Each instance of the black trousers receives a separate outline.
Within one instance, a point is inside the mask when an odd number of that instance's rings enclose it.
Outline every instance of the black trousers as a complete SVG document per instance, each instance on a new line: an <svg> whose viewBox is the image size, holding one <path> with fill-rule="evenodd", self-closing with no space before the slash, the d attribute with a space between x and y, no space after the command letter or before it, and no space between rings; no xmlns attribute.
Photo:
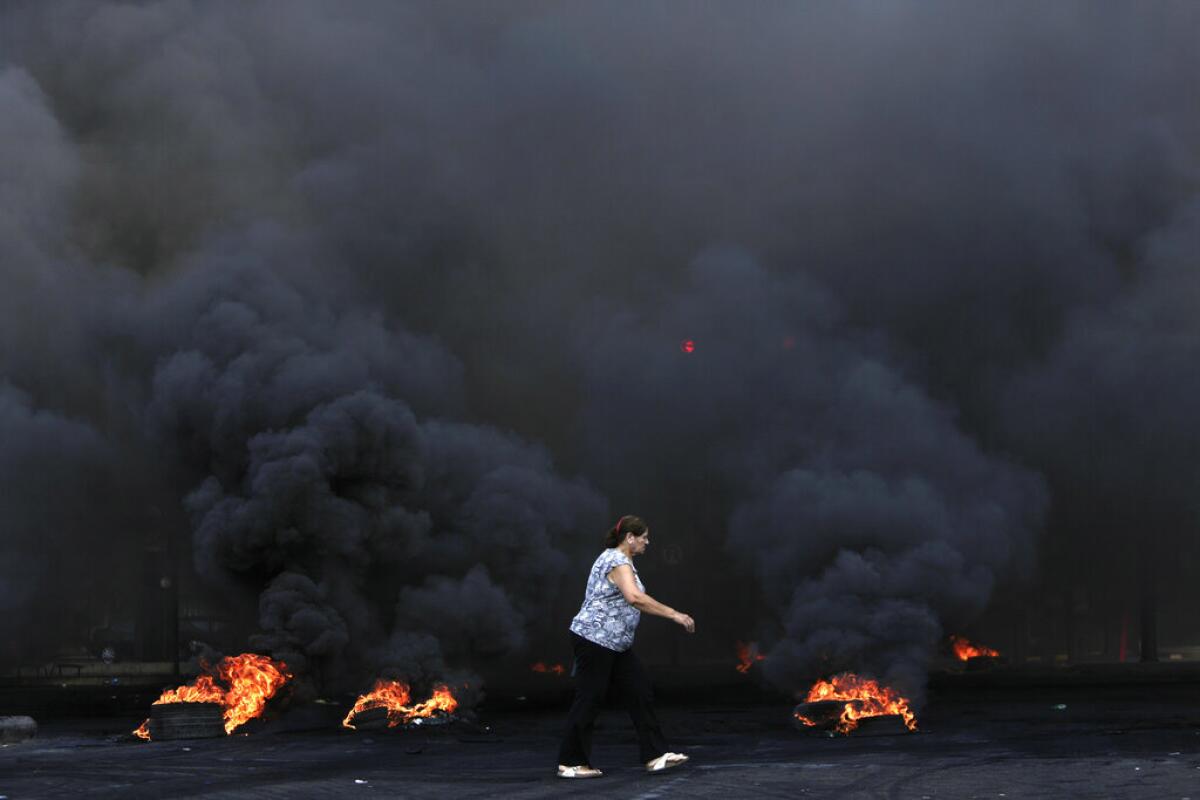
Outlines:
<svg viewBox="0 0 1200 800"><path fill-rule="evenodd" d="M642 762L651 761L666 752L666 744L652 705L652 691L647 673L633 651L616 652L571 633L575 657L575 693L559 753L558 763L567 766L590 765L591 739L596 716L610 685L619 691L635 726Z"/></svg>

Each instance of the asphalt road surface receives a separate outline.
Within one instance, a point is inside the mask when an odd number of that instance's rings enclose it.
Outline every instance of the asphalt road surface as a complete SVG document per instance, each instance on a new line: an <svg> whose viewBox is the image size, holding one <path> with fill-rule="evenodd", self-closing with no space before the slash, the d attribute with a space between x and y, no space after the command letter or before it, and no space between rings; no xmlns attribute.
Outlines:
<svg viewBox="0 0 1200 800"><path fill-rule="evenodd" d="M904 734L891 729L837 738L794 731L788 705L730 705L713 698L659 708L672 747L692 755L690 764L657 775L647 775L636 761L636 747L628 719L616 710L604 711L596 735L594 762L607 773L600 779L567 781L553 775L557 738L565 710L481 712L489 730L448 729L365 733L338 730L333 709L263 724L252 733L216 739L143 743L126 738L137 719L63 720L44 723L36 740L0 747L0 796L7 798L359 798L539 798L543 797L682 798L800 797L805 798L1168 798L1200 800L1200 685L1044 688L973 689L933 695L920 717L920 732Z"/></svg>

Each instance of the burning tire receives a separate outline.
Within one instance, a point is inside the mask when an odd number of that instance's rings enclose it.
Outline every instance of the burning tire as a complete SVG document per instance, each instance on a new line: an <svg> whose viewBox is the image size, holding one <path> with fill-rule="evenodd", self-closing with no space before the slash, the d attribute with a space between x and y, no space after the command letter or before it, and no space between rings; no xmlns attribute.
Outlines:
<svg viewBox="0 0 1200 800"><path fill-rule="evenodd" d="M356 730L367 731L386 729L389 725L389 711L387 707L377 706L356 713L353 717L353 725Z"/></svg>
<svg viewBox="0 0 1200 800"><path fill-rule="evenodd" d="M850 673L842 673L827 680L819 680L809 691L805 702L797 706L792 713L797 725L819 730L832 730L845 735L856 729L863 719L894 716L902 720L905 728L914 732L917 728L916 717L909 707L909 701L891 687L880 685L877 681Z"/></svg>
<svg viewBox="0 0 1200 800"><path fill-rule="evenodd" d="M151 738L156 741L179 739L216 738L225 736L224 717L224 710L222 705L215 703L185 703L160 704L151 706L149 729Z"/></svg>
<svg viewBox="0 0 1200 800"><path fill-rule="evenodd" d="M796 706L793 713L796 730L808 733L818 733L832 735L839 730L844 708L849 705L861 713L864 704L858 701L819 701L803 703ZM858 718L854 727L844 733L850 733L856 737L897 735L911 732L905 721L904 717L898 714L875 715Z"/></svg>
<svg viewBox="0 0 1200 800"><path fill-rule="evenodd" d="M793 712L794 722L797 729L802 731L813 730L825 731L834 729L841 719L843 711L848 704L857 707L862 705L856 701L824 700L802 703L796 706Z"/></svg>
<svg viewBox="0 0 1200 800"><path fill-rule="evenodd" d="M401 681L380 679L376 681L373 691L359 697L354 706L343 720L342 725L347 728L360 729L365 725L368 729L379 729L383 723L389 728L417 728L442 725L459 719L455 713L459 703L445 684L434 687L432 696L424 702L411 704L410 685Z"/></svg>

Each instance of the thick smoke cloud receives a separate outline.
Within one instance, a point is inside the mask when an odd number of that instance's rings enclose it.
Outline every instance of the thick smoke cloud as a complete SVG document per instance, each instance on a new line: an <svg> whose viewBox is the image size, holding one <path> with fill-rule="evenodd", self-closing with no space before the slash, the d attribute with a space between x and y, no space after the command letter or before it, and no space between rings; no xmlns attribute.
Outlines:
<svg viewBox="0 0 1200 800"><path fill-rule="evenodd" d="M520 650L543 581L552 583L565 567L573 536L600 527L605 504L591 488L556 476L547 452L485 427L416 414L460 410L460 365L433 340L389 328L378 314L338 309L312 296L303 279L284 281L273 269L295 255L298 239L271 230L217 240L210 250L194 253L172 281L137 294L112 292L90 331L121 356L103 401L131 417L117 420L136 440L117 442L84 423L33 408L29 397L8 386L4 393L7 485L14 490L7 564L37 563L14 578L6 597L19 607L56 600L33 591L57 560L83 570L98 550L122 560L138 557L136 543L110 538L122 520L97 515L113 503L106 492L120 491L127 501L147 503L146 486L175 495L189 516L195 569L210 586L221 588L236 613L259 619L254 645L286 660L293 670L328 689L352 689L366 677L385 673L429 683L478 658L493 659ZM67 569L57 601L95 590L96 579L120 580L128 568L87 580ZM89 526L99 524L94 546L57 553ZM135 458L142 468L159 469L158 482L119 471L119 464ZM421 654L380 651L386 641L416 641ZM49 640L71 626L52 625L46 631ZM54 500L58 489L69 492L65 505ZM445 615L466 615L452 626Z"/></svg>
<svg viewBox="0 0 1200 800"><path fill-rule="evenodd" d="M34 407L29 396L10 385L0 383L0 481L0 513L4 520L4 535L0 542L0 602L19 613L4 615L1 631L3 642L0 658L11 662L25 653L55 646L59 628L85 618L90 603L107 593L120 593L121 586L109 586L116 574L109 545L97 532L96 527L116 526L125 521L108 496L112 482L106 474L118 456L94 429L79 421ZM72 496L72 502L63 502L64 496Z"/></svg>
<svg viewBox="0 0 1200 800"><path fill-rule="evenodd" d="M311 238L279 222L202 219L185 212L180 220L195 244L172 255L165 280L85 263L88 233L72 227L64 199L52 195L41 205L24 204L5 240L13 273L27 320L14 326L5 375L43 393L39 401L6 384L6 485L14 489L5 562L21 568L6 585L5 600L27 615L5 656L24 659L90 637L83 612L101 580L130 587L126 608L136 607L140 531L122 538L119 531L145 526L138 512L104 516L105 509L123 502L139 507L161 498L187 511L196 570L209 586L220 588L236 615L259 621L252 644L283 658L312 685L348 690L372 675L385 674L426 683L471 665L478 626L447 627L438 600L489 607L483 659L521 649L539 588L530 575L552 583L566 565L573 535L600 527L605 504L592 489L554 476L550 455L514 436L452 419L464 415L460 363L432 338L405 333L371 309L348 305L331 279L339 262ZM10 153L19 154L22 129L35 127L47 157L34 150L29 195L86 193L87 178L76 178L65 137L29 76L10 70L11 106L30 120L13 117ZM44 334L33 319L55 305L67 330ZM55 565L63 565L64 586L41 586ZM61 620L27 612L40 604L61 610ZM81 237L62 245L52 235L70 231ZM409 597L424 615L395 605ZM68 502L55 504L53 490L61 490Z"/></svg>
<svg viewBox="0 0 1200 800"><path fill-rule="evenodd" d="M601 356L589 378L594 402L583 415L598 459L612 457L614 473L645 475L632 465L644 463L716 482L732 500L727 550L751 568L767 605L778 615L766 632L774 641L764 667L769 677L785 688L798 689L815 674L847 669L867 670L917 692L946 623L961 626L984 608L999 576L1014 567L1027 567L1047 502L1045 487L1037 476L983 452L957 425L952 414L887 363L887 352L866 335L845 326L835 301L806 281L771 276L744 253L720 249L704 255L692 266L691 284L647 319L621 318L595 346ZM694 335L694 352L682 359L661 345L677 330Z"/></svg>
<svg viewBox="0 0 1200 800"><path fill-rule="evenodd" d="M198 573L211 582L258 593L260 636L255 640L301 671L317 673L336 686L336 677L374 674L391 665L371 663L369 654L394 631L432 634L442 649L432 657L468 666L475 656L494 658L521 650L539 587L534 578L553 581L568 564L561 547L577 532L599 524L604 504L592 489L556 476L547 454L515 438L478 426L416 416L417 410L452 412L459 406L459 365L433 341L389 329L378 316L330 308L277 278L269 269L273 236L264 244L245 239L217 250L240 254L230 263L205 253L172 287L146 323L160 333L153 346L171 354L156 361L147 408L153 436L205 476L185 498ZM442 677L408 673L409 680Z"/></svg>
<svg viewBox="0 0 1200 800"><path fill-rule="evenodd" d="M1103 575L1114 581L1136 560L1153 574L1172 575L1171 552L1187 554L1199 508L1195 489L1200 478L1194 456L1200 437L1200 429L1193 411L1200 399L1200 388L1193 365L1200 350L1200 335L1193 312L1198 288L1194 253L1200 242L1200 215L1195 199L1177 208L1171 219L1138 245L1138 276L1127 292L1101 308L1079 309L1068 319L1062 335L1047 355L1019 372L996 403L1006 436L1034 459L1064 488L1076 493L1063 512L1082 546L1124 556L1124 570L1117 561Z"/></svg>
<svg viewBox="0 0 1200 800"><path fill-rule="evenodd" d="M118 476L140 466L106 437L107 409L92 406L101 372L92 361L95 346L83 333L104 307L95 296L122 281L106 270L91 270L72 260L59 239L70 217L71 189L80 171L79 159L51 112L49 99L28 72L12 65L0 68L0 255L5 287L0 293L0 558L0 603L6 611L0 624L0 661L10 663L58 648L62 629L105 627L112 602L128 596L121 553L138 540L132 524L146 521L139 512L131 513L125 503L134 490Z"/></svg>
<svg viewBox="0 0 1200 800"><path fill-rule="evenodd" d="M16 3L0 18L0 255L9 292L0 293L1 366L14 441L54 462L74 516L93 524L63 528L128 556L140 526L102 508L184 509L200 573L250 611L263 642L328 676L375 669L426 676L540 638L536 587L569 592L605 510L597 492L555 473L582 474L620 508L648 515L659 541L680 536L699 496L712 527L697 533L689 571L714 576L733 564L761 587L762 633L774 642L768 673L789 690L821 670L853 665L911 683L941 632L966 623L1006 575L1027 570L1048 508L1051 552L1063 552L1103 525L1124 561L1150 498L1162 548L1187 547L1194 395L1185 367L1197 337L1186 311L1196 227L1195 5L1189 4L832 4L676 5L357 3L352 11L317 1L241 3ZM6 495L7 542L31 536L42 505L27 493ZM446 620L442 607L490 597L496 627ZM48 421L75 432L55 449Z"/></svg>

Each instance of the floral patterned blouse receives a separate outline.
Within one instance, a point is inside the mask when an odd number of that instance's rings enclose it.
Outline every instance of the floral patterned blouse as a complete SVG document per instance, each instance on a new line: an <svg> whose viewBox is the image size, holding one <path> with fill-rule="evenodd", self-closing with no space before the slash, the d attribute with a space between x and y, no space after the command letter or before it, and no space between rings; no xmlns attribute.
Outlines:
<svg viewBox="0 0 1200 800"><path fill-rule="evenodd" d="M581 609L571 622L570 631L594 643L618 652L624 652L632 646L636 629L640 619L640 612L626 601L620 590L607 576L616 567L626 563L632 568L639 591L646 591L631 560L617 547L604 550L593 564L589 573L585 596Z"/></svg>

